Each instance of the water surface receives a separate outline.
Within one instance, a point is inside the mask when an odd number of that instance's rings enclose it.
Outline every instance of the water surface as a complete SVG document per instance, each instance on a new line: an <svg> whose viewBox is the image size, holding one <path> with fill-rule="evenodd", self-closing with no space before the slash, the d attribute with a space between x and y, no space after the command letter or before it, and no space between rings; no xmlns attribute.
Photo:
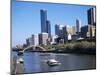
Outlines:
<svg viewBox="0 0 100 75"><path fill-rule="evenodd" d="M45 72L60 71L67 71L72 70L70 71L75 70L80 70L95 69L96 67L96 56L94 55L78 54L70 54L56 53L46 53L32 52L25 52L23 56L22 56L24 60L24 64L23 69L24 67L24 73L30 73L41 72ZM49 59L55 59L61 63L61 65L51 67L45 62Z"/></svg>

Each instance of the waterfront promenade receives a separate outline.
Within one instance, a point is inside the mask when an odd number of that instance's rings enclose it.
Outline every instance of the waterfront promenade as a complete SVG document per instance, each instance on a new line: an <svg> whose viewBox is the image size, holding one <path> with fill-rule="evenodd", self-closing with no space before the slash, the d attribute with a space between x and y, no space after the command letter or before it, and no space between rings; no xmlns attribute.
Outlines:
<svg viewBox="0 0 100 75"><path fill-rule="evenodd" d="M15 56L11 62L11 75L16 75L24 73L24 64L20 63L16 57Z"/></svg>

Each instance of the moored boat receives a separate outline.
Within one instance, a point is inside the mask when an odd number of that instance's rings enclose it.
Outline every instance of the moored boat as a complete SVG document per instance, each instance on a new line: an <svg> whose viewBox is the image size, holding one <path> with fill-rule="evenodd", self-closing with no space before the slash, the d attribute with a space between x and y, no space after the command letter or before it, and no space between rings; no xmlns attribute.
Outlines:
<svg viewBox="0 0 100 75"><path fill-rule="evenodd" d="M50 66L56 66L62 64L60 62L54 59L51 59L47 61L47 64Z"/></svg>

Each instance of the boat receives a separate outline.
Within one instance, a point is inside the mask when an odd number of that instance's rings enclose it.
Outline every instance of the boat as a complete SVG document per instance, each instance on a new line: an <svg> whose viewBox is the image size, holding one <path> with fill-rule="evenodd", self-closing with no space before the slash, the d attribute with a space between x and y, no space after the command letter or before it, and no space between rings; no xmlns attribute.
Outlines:
<svg viewBox="0 0 100 75"><path fill-rule="evenodd" d="M17 63L23 64L24 62L25 61L21 58L19 58L18 60L17 58Z"/></svg>
<svg viewBox="0 0 100 75"><path fill-rule="evenodd" d="M56 66L62 64L60 62L54 59L51 59L47 61L47 64L50 66Z"/></svg>

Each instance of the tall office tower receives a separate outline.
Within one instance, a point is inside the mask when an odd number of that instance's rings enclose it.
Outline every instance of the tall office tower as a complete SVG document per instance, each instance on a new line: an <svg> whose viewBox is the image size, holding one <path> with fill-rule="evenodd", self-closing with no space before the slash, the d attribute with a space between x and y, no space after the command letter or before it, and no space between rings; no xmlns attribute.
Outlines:
<svg viewBox="0 0 100 75"><path fill-rule="evenodd" d="M84 25L86 26L82 26L81 31L81 36L84 38L88 38L86 37L91 38L96 37L95 34L96 33L95 30L96 29L95 26L91 25Z"/></svg>
<svg viewBox="0 0 100 75"><path fill-rule="evenodd" d="M34 37L34 33L31 37L32 44L34 45L35 41Z"/></svg>
<svg viewBox="0 0 100 75"><path fill-rule="evenodd" d="M34 46L38 45L38 35L32 35L32 41L33 45L36 45Z"/></svg>
<svg viewBox="0 0 100 75"><path fill-rule="evenodd" d="M90 8L87 12L88 21L88 25L92 25L96 26L96 8L94 7L95 8Z"/></svg>
<svg viewBox="0 0 100 75"><path fill-rule="evenodd" d="M29 38L27 38L26 41L26 45L29 46Z"/></svg>
<svg viewBox="0 0 100 75"><path fill-rule="evenodd" d="M77 18L76 21L76 32L78 35L81 31L81 20L80 22Z"/></svg>
<svg viewBox="0 0 100 75"><path fill-rule="evenodd" d="M65 26L61 25L57 25L56 23L55 28L55 35L58 35L60 38L63 34L63 27Z"/></svg>
<svg viewBox="0 0 100 75"><path fill-rule="evenodd" d="M46 28L47 30L46 26L47 16L47 11L45 10L40 10L40 14L41 18L40 16L41 22L41 34L43 32L47 32Z"/></svg>
<svg viewBox="0 0 100 75"><path fill-rule="evenodd" d="M51 37L51 25L49 20L47 20L47 11L45 10L40 10L41 20L41 33L45 33L43 32L48 33L49 37Z"/></svg>
<svg viewBox="0 0 100 75"><path fill-rule="evenodd" d="M41 33L38 35L39 41L39 45L47 45L48 35L48 33Z"/></svg>
<svg viewBox="0 0 100 75"><path fill-rule="evenodd" d="M55 27L55 35L59 35L59 25L56 24Z"/></svg>
<svg viewBox="0 0 100 75"><path fill-rule="evenodd" d="M57 25L56 23L55 28L55 35L56 35L63 40L64 40L64 43L68 40L67 35L68 37L67 32L67 26L61 25Z"/></svg>
<svg viewBox="0 0 100 75"><path fill-rule="evenodd" d="M49 37L51 37L51 25L49 20L47 20L46 23L46 32L47 32Z"/></svg>
<svg viewBox="0 0 100 75"><path fill-rule="evenodd" d="M62 36L64 40L64 43L66 43L68 39L67 27L68 26L64 26L62 32Z"/></svg>

